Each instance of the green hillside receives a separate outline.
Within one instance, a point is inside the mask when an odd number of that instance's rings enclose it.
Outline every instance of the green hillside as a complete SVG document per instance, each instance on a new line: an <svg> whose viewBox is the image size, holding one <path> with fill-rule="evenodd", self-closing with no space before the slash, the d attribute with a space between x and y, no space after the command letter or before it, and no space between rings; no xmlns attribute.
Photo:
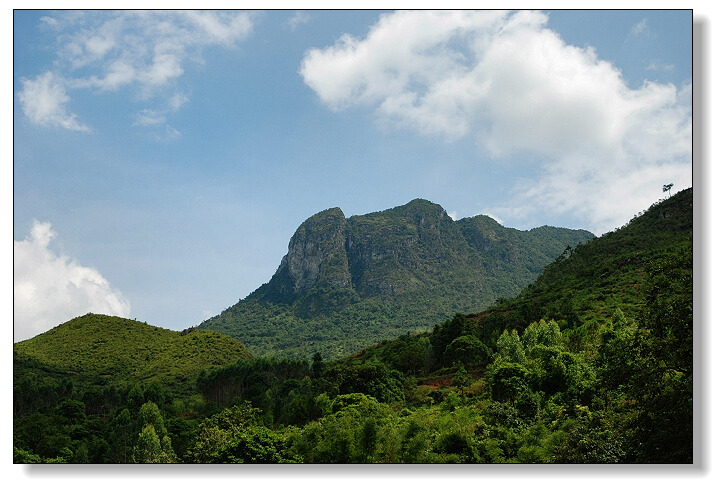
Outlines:
<svg viewBox="0 0 720 482"><path fill-rule="evenodd" d="M184 383L195 378L201 370L224 365L252 356L241 342L216 332L201 330L174 331L123 318L96 314L88 314L69 321L31 339L14 344L16 382L20 374L39 371L51 375L63 374L73 376L80 380L99 379L105 384L118 384L159 382L170 385Z"/></svg>
<svg viewBox="0 0 720 482"><path fill-rule="evenodd" d="M545 268L544 272L515 298L497 305L489 312L510 314L517 320L532 321L540 318L565 320L570 328L584 324L595 326L611 318L618 308L627 315L634 317L639 314L643 303L643 294L649 271L653 266L667 258L684 252L692 252L693 192L690 188L656 203L621 227L596 239L565 252Z"/></svg>
<svg viewBox="0 0 720 482"><path fill-rule="evenodd" d="M539 275L543 267L552 261L568 246L573 247L594 237L587 231L544 226L528 231L505 228L485 215L455 221L437 204L417 198L406 205L379 212L346 218L338 207L315 214L302 224L290 240L288 251L272 279L246 298L201 324L200 328L215 330L242 340L254 354L306 359L317 351L327 358L338 358L385 339L391 339L406 333L427 330L438 321L459 312L480 311L502 297L512 297Z"/></svg>

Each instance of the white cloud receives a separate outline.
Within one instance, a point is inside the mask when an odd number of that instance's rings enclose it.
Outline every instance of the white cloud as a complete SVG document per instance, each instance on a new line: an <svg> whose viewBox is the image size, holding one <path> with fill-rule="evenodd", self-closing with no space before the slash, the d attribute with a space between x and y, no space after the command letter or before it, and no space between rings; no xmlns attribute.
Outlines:
<svg viewBox="0 0 720 482"><path fill-rule="evenodd" d="M67 113L66 106L70 99L66 93L64 81L51 72L47 72L32 79L22 79L23 88L18 94L18 98L25 114L31 122L48 127L61 127L69 130L82 131L89 131L89 127L80 123L77 119L75 114Z"/></svg>
<svg viewBox="0 0 720 482"><path fill-rule="evenodd" d="M144 126L142 127L157 125L165 125L166 119L164 115L156 111L149 109L144 109L135 115L135 119L133 123L134 126Z"/></svg>
<svg viewBox="0 0 720 482"><path fill-rule="evenodd" d="M306 51L300 70L304 81L332 111L359 106L374 108L380 126L413 130L452 141L468 135L476 139L482 152L498 160L526 157L541 161L543 174L529 186L517 184L508 205L487 207L508 220L522 221L545 211L581 215L595 232L603 232L619 225L656 200L655 191L668 181L680 186L691 186L691 151L692 113L689 102L683 102L692 86L679 90L672 84L646 83L636 90L629 87L613 64L598 58L592 47L581 48L567 44L554 32L546 27L547 15L537 12L409 11L383 15L363 40L345 34L333 46ZM623 201L616 204L606 197L610 185ZM634 30L639 34L648 28L642 23Z"/></svg>
<svg viewBox="0 0 720 482"><path fill-rule="evenodd" d="M145 108L133 115L133 126L141 128L148 138L155 140L157 142L171 142L181 138L181 133L176 129L167 123L167 115L178 111L189 100L187 96L181 92L177 92L167 99L166 107L158 109Z"/></svg>
<svg viewBox="0 0 720 482"><path fill-rule="evenodd" d="M42 223L35 221L29 236L24 241L14 241L14 340L19 341L30 338L66 321L89 312L99 313L126 317L130 317L130 304L119 292L111 287L108 282L96 269L80 265L66 256L54 252L49 243L56 235L49 223Z"/></svg>
<svg viewBox="0 0 720 482"><path fill-rule="evenodd" d="M58 23L56 19L52 17L44 16L40 18L40 21L49 26L53 27L57 26Z"/></svg>
<svg viewBox="0 0 720 482"><path fill-rule="evenodd" d="M301 25L309 22L311 17L307 12L300 11L296 11L292 17L288 20L288 24L293 32Z"/></svg>
<svg viewBox="0 0 720 482"><path fill-rule="evenodd" d="M167 114L177 112L185 103L189 101L188 97L182 93L177 92L167 100L167 106L159 110L146 108L136 113L133 117L133 126L144 128L151 138L157 141L173 141L181 137L181 133L178 130L167 124ZM148 131L153 128L152 132Z"/></svg>
<svg viewBox="0 0 720 482"><path fill-rule="evenodd" d="M247 12L191 11L73 11L42 17L41 22L57 34L58 59L54 64L55 74L49 73L38 76L35 80L23 82L23 91L18 93L26 115L33 123L62 127L74 130L88 130L75 120L75 116L65 113L64 107L70 99L65 90L66 85L76 89L87 89L104 93L115 92L123 88L134 88L138 98L146 100L156 96L164 97L175 111L188 100L186 96L177 97L175 87L167 93L167 87L184 74L188 61L203 63L202 49L212 46L231 47L251 34L253 26L251 14ZM43 99L37 100L37 93L44 94Z"/></svg>
<svg viewBox="0 0 720 482"><path fill-rule="evenodd" d="M178 130L166 123L166 116L161 112L150 109L145 109L133 115L134 119L132 126L142 128L147 137L159 142L170 142L180 138L181 134Z"/></svg>
<svg viewBox="0 0 720 482"><path fill-rule="evenodd" d="M168 106L172 112L178 111L183 105L189 101L189 98L184 94L180 92L176 92L168 101Z"/></svg>
<svg viewBox="0 0 720 482"><path fill-rule="evenodd" d="M96 86L101 90L108 91L112 91L133 83L136 79L137 73L134 67L128 63L122 60L117 60L110 63L105 70L105 75L103 79L99 79L94 76L89 79L89 83Z"/></svg>
<svg viewBox="0 0 720 482"><path fill-rule="evenodd" d="M181 133L176 129L173 127L169 125L168 124L165 128L164 137L165 138L161 140L171 141L177 139L181 137Z"/></svg>
<svg viewBox="0 0 720 482"><path fill-rule="evenodd" d="M651 71L657 71L672 72L675 68L674 64L669 64L659 61L653 60L646 66L646 70Z"/></svg>
<svg viewBox="0 0 720 482"><path fill-rule="evenodd" d="M229 46L246 38L252 32L253 26L249 12L226 12L189 10L179 12L180 22L178 29L184 33L177 36L189 43L195 43L203 45L219 44ZM183 25L182 16L188 20L188 25Z"/></svg>
<svg viewBox="0 0 720 482"><path fill-rule="evenodd" d="M638 36L642 34L646 34L649 33L649 28L648 23L646 18L643 18L642 20L632 26L630 32L630 36Z"/></svg>
<svg viewBox="0 0 720 482"><path fill-rule="evenodd" d="M173 79L183 74L183 69L181 63L182 57L180 52L178 52L178 46L169 43L156 46L150 65L138 75L137 79L145 88L150 88L164 85Z"/></svg>

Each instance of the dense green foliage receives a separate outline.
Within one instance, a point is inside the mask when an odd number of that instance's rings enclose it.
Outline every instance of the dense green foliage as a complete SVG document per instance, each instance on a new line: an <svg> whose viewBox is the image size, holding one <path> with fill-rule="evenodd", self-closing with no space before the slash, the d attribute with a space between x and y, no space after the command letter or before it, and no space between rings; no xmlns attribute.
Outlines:
<svg viewBox="0 0 720 482"><path fill-rule="evenodd" d="M594 237L590 232L544 226L527 231L505 228L488 216L479 216L453 221L439 205L417 199L404 206L346 219L340 209L333 208L314 215L301 225L290 241L288 252L272 279L246 298L200 325L240 339L254 354L306 359L317 351L327 358L340 358L385 339L392 339L408 332L424 331L457 312L473 312L483 309L501 297L514 296L541 273L543 267L555 259L568 246L575 246Z"/></svg>
<svg viewBox="0 0 720 482"><path fill-rule="evenodd" d="M49 372L50 354L42 362L16 348L14 435L14 461L20 463L101 462L276 463L693 463L693 392L692 191L688 189L656 205L624 227L561 256L522 294L475 315L458 314L426 331L369 346L348 357L326 360L319 352L306 359L238 357L221 365L205 366L192 377L144 381L127 376L125 385L102 377L104 371L85 364L77 374L62 373L57 363L52 376L38 377ZM49 338L43 348L51 352L57 348Z"/></svg>
<svg viewBox="0 0 720 482"><path fill-rule="evenodd" d="M88 314L69 321L31 339L14 344L14 409L16 414L31 413L42 407L55 404L61 399L82 392L82 399L92 414L118 404L116 391L126 391L138 383L150 386L162 386L174 396L194 393L193 385L203 369L223 366L241 359L253 357L241 342L216 332L192 329L177 332L118 317Z"/></svg>
<svg viewBox="0 0 720 482"><path fill-rule="evenodd" d="M618 307L630 316L638 315L642 305L642 294L649 268L673 252L692 250L692 189L690 188L652 206L621 228L606 234L595 242L580 245L573 249L568 249L546 268L538 278L511 301L498 304L493 311L520 311L524 317L530 312L536 317L564 319L574 327L580 318L586 323L594 321L601 322L611 316Z"/></svg>

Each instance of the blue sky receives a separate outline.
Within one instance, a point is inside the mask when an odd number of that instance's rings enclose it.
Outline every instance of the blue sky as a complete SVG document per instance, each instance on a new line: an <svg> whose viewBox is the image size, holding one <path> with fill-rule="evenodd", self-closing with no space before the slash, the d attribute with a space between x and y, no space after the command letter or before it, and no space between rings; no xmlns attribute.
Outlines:
<svg viewBox="0 0 720 482"><path fill-rule="evenodd" d="M690 11L409 12L347 11L156 12L14 11L13 205L15 341L28 338L88 311L116 314L177 330L195 325L248 295L273 275L297 226L314 213L336 205L348 216L382 210L422 198L441 204L455 219L488 213L507 226L525 230L542 224L588 229L599 235L620 226L661 197L663 184L674 183L673 192L692 184L692 15Z"/></svg>

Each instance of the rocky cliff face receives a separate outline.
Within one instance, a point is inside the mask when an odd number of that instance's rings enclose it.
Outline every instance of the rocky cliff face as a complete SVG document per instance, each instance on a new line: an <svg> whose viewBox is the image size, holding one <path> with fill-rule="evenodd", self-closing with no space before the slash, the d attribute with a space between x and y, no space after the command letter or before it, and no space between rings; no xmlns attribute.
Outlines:
<svg viewBox="0 0 720 482"><path fill-rule="evenodd" d="M433 289L454 277L459 269L463 279L472 279L473 289L482 290L483 284L492 287L494 277L501 271L519 278L518 285L529 283L544 265L553 260L567 244L575 245L592 237L590 232L546 227L543 240L534 235L533 230L525 232L504 227L485 215L453 222L441 206L422 199L417 199L405 205L380 212L346 218L340 208L329 209L313 215L299 227L289 242L288 250L273 278L253 295L284 304L300 303L306 313L317 313L325 299L335 298L334 307L374 296L397 295ZM344 298L343 302L338 305L337 298ZM533 260L526 262L529 255Z"/></svg>
<svg viewBox="0 0 720 482"><path fill-rule="evenodd" d="M300 226L290 240L287 253L282 260L278 269L270 283L272 289L280 293L282 298L294 299L305 293L322 280L337 288L349 287L351 280L345 246L347 234L347 221L342 211L338 208L333 208L318 213L307 220Z"/></svg>

